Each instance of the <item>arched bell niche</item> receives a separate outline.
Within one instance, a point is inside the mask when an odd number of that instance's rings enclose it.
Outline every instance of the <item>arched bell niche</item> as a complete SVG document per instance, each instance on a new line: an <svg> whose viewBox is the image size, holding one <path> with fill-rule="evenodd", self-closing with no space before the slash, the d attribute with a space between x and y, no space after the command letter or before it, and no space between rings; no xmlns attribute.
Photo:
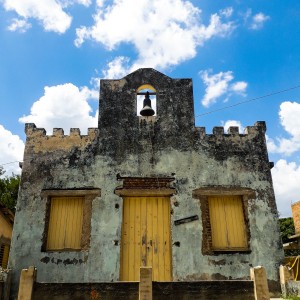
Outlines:
<svg viewBox="0 0 300 300"><path fill-rule="evenodd" d="M152 85L148 84L142 84L137 90L137 97L136 99L137 103L136 108L137 106L137 116L145 116L143 117L152 116L157 116L157 104L156 100L157 100L156 94L156 90Z"/></svg>

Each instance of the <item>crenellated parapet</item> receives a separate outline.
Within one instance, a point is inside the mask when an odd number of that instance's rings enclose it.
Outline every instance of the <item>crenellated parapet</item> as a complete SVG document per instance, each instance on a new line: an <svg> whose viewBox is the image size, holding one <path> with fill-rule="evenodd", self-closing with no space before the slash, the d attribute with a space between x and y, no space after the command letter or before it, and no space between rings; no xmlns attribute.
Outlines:
<svg viewBox="0 0 300 300"><path fill-rule="evenodd" d="M81 135L80 128L70 128L70 135L65 135L63 128L53 128L53 135L47 135L45 128L37 128L34 123L28 123L25 125L26 141L26 150L30 149L32 153L33 152L49 152L57 150L63 150L67 151L75 147L81 150L85 148L90 144L96 141L99 133L99 128L88 128L88 135Z"/></svg>
<svg viewBox="0 0 300 300"><path fill-rule="evenodd" d="M196 127L195 138L195 144L198 152L206 153L208 155L219 161L223 161L230 159L252 162L248 165L257 166L262 165L267 168L269 168L269 160L268 156L265 136L266 128L265 122L258 121L252 126L247 126L242 134L239 131L239 127L235 126L228 127L227 133L225 133L224 127L214 127L211 134L206 133L205 127Z"/></svg>
<svg viewBox="0 0 300 300"><path fill-rule="evenodd" d="M239 133L239 127L237 126L230 126L225 134L225 128L221 126L217 126L213 128L213 133L211 134L207 134L206 132L206 128L204 127L196 127L196 131L198 136L201 140L206 139L218 141L225 139L228 140L232 139L232 141L243 138L246 139L250 139L260 137L265 138L266 126L265 122L263 121L258 121L253 125L255 126L248 126L245 128L243 133Z"/></svg>

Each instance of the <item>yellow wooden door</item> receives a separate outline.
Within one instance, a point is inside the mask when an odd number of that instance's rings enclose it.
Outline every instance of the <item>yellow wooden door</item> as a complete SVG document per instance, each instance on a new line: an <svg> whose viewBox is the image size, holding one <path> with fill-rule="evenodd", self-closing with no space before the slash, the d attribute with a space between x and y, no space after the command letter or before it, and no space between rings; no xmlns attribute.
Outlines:
<svg viewBox="0 0 300 300"><path fill-rule="evenodd" d="M124 197L123 208L122 243L121 246L121 270L120 277L122 281L139 281L140 266L152 267L152 277L154 281L172 281L171 254L170 219L170 201L169 197Z"/></svg>

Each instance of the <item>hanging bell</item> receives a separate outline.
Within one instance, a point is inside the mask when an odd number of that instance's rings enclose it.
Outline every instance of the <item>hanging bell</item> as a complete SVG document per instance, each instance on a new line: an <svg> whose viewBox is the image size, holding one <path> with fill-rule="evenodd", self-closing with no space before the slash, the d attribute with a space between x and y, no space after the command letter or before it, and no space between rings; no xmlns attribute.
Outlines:
<svg viewBox="0 0 300 300"><path fill-rule="evenodd" d="M148 90L145 96L145 98L143 102L143 107L140 112L140 115L143 116L153 116L155 113L151 106L151 100L149 96L149 93Z"/></svg>

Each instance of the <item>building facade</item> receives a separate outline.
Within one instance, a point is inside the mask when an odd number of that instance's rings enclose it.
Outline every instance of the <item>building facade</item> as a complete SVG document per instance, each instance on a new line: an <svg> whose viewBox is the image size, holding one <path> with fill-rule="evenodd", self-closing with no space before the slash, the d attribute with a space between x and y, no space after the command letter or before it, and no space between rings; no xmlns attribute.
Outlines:
<svg viewBox="0 0 300 300"><path fill-rule="evenodd" d="M13 228L14 216L13 212L0 203L0 267L4 269L7 269L9 254Z"/></svg>
<svg viewBox="0 0 300 300"><path fill-rule="evenodd" d="M240 133L238 127L230 127L226 134L223 127L215 127L212 134L206 133L205 127L195 127L192 79L173 79L153 69L140 69L119 80L100 80L99 127L88 129L87 135L81 135L79 129L71 129L69 135L65 135L62 129L55 128L52 135L47 135L44 129L38 128L33 124L26 124L26 142L20 190L16 213L10 261L15 289L21 269L33 265L38 269L37 282L86 282L139 281L139 266L152 266L154 281L181 281L249 279L249 270L251 266L263 265L266 269L271 289L278 279L278 267L283 255L278 225L278 218L273 188L265 137L266 127L264 122L257 122ZM150 90L150 98L157 100L154 116L138 116L138 99L145 90Z"/></svg>

